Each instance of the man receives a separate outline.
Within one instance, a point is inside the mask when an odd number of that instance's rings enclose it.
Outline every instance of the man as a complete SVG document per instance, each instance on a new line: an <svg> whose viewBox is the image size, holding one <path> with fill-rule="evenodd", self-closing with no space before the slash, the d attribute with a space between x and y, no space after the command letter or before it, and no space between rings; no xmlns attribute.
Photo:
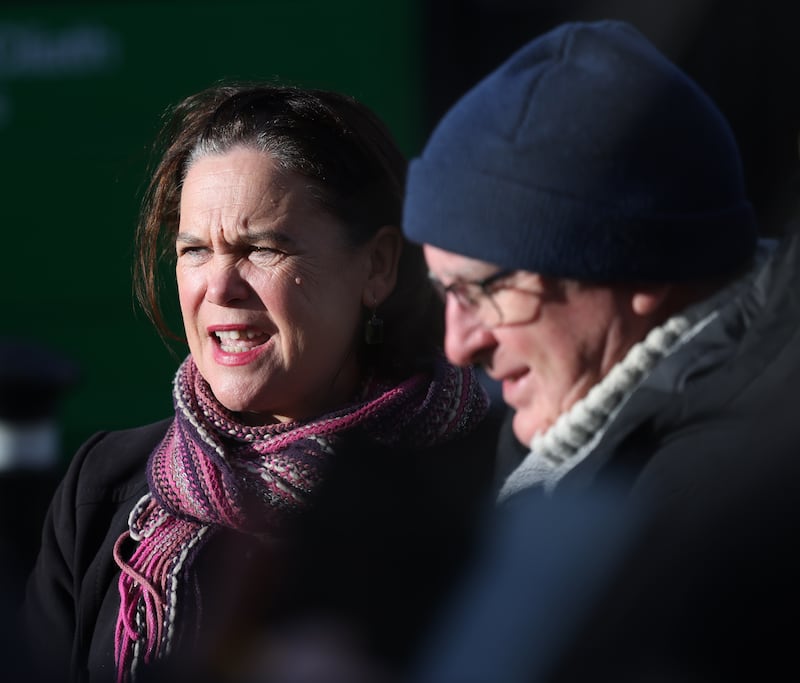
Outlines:
<svg viewBox="0 0 800 683"><path fill-rule="evenodd" d="M502 386L504 400L514 409L513 430L520 441L533 449L504 482L502 497L535 483L551 487L566 477L588 479L621 459L630 462L629 441L637 437L635 452L643 457L639 426L688 399L694 386L690 376L724 366L735 352L746 319L721 347L717 338L741 287L740 279L757 258L756 220L745 193L739 152L729 126L706 95L630 26L619 22L565 25L531 42L464 96L441 121L421 155L410 164L403 226L410 239L424 244L431 275L446 297L446 353L455 363L480 363ZM646 460L663 444L652 442Z"/></svg>
<svg viewBox="0 0 800 683"><path fill-rule="evenodd" d="M729 125L705 93L630 25L609 21L563 25L529 43L467 93L444 117L409 170L403 227L409 238L424 245L431 276L446 299L446 353L453 362L479 364L502 385L503 399L513 410L513 433L525 448L501 473L500 501L511 511L507 527L519 528L519 515L538 516L529 536L517 533L478 588L464 603L428 680L482 680L479 672L497 670L496 680L545 680L529 665L510 666L547 649L547 668L539 657L537 671L558 672L566 680L751 680L780 664L786 632L777 627L775 604L798 606L788 545L800 527L795 506L800 445L800 313L797 242L792 236L780 247L758 241L754 213L745 193L740 155ZM617 551L602 558L603 575L570 611L572 618L556 630L549 596L570 593L593 572L591 545L542 537L542 525L596 544L597 500L618 532L605 530ZM549 566L580 565L582 572L553 571L523 600L508 567L566 551L574 553L561 563L549 557ZM525 501L542 493L556 501L587 501L585 517L569 502L585 523L558 526L563 510ZM550 624L546 640L559 648L532 648L545 634L527 632L520 624Z"/></svg>

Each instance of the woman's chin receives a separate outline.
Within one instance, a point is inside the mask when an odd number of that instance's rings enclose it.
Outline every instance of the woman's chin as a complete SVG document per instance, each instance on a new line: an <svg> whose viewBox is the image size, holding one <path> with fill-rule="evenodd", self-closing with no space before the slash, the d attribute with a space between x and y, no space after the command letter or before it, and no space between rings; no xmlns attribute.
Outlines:
<svg viewBox="0 0 800 683"><path fill-rule="evenodd" d="M278 406L271 408L264 402L263 398L257 397L247 401L242 397L246 395L245 391L228 388L217 392L212 385L212 390L217 400L223 407L234 415L237 421L248 426L261 426L271 424L296 421L295 411L281 410ZM291 416L285 415L288 411L293 414Z"/></svg>
<svg viewBox="0 0 800 683"><path fill-rule="evenodd" d="M212 381L209 384L216 400L228 411L232 413L241 421L246 424L266 424L275 421L270 412L256 402L255 398L249 398L249 392L240 385L221 385Z"/></svg>
<svg viewBox="0 0 800 683"><path fill-rule="evenodd" d="M257 412L247 411L231 411L234 412L240 422L245 425L257 427L287 421L286 419L282 419L274 415Z"/></svg>

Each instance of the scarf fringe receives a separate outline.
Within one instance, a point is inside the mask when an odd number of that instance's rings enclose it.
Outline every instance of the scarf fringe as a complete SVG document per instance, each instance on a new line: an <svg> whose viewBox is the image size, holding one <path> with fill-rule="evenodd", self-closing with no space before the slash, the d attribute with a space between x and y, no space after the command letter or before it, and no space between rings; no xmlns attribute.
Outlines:
<svg viewBox="0 0 800 683"><path fill-rule="evenodd" d="M132 513L139 511L139 515L132 520L131 528L119 537L113 548L113 556L121 571L118 583L120 606L115 632L115 660L117 664L117 682L122 683L126 680L126 671L133 670L144 643L143 660L145 664L169 654L174 637L177 601L178 577L190 553L206 535L208 527L166 515L148 494L149 501L143 511L137 503ZM139 544L129 561L123 558L122 547L128 539L138 540Z"/></svg>

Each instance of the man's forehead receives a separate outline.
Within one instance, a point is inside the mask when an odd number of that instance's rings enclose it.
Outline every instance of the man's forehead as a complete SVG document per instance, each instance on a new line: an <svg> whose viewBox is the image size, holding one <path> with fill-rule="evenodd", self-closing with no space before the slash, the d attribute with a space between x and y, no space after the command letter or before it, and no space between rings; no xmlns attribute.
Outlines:
<svg viewBox="0 0 800 683"><path fill-rule="evenodd" d="M433 245L425 244L423 248L429 271L438 278L444 277L453 278L470 278L481 277L498 270L501 267L495 264L470 257L454 252L442 249Z"/></svg>

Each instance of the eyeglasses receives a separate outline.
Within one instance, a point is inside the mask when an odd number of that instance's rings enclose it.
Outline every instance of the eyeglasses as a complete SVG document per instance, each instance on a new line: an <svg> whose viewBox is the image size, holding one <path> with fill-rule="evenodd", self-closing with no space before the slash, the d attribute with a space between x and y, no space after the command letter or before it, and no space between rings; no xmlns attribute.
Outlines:
<svg viewBox="0 0 800 683"><path fill-rule="evenodd" d="M473 315L487 328L524 323L530 321L534 313L530 300L530 295L536 295L540 293L518 287L510 282L503 282L518 271L511 269L496 272L483 279L474 281L456 280L446 286L431 274L430 279L435 289L444 302L449 294L453 294L459 306Z"/></svg>

